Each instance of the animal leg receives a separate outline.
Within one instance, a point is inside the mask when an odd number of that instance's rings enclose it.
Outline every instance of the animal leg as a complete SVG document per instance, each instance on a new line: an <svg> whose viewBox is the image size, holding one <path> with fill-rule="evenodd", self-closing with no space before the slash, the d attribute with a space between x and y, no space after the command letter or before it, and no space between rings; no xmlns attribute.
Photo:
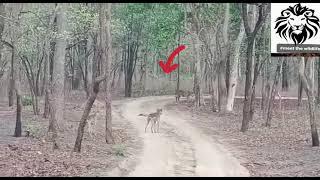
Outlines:
<svg viewBox="0 0 320 180"><path fill-rule="evenodd" d="M149 122L150 124L150 119L148 117L147 122L145 129L145 133L148 126Z"/></svg>
<svg viewBox="0 0 320 180"><path fill-rule="evenodd" d="M154 129L154 120L151 125L151 132L154 133L155 132Z"/></svg>
<svg viewBox="0 0 320 180"><path fill-rule="evenodd" d="M157 121L157 133L159 133L159 121Z"/></svg>

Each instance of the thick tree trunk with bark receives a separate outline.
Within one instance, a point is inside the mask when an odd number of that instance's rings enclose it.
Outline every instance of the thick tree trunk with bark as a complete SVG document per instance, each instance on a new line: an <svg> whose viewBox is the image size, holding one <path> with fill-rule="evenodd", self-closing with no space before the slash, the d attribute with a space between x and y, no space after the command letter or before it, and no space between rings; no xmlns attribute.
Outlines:
<svg viewBox="0 0 320 180"><path fill-rule="evenodd" d="M106 143L110 144L115 142L114 141L112 135L112 126L111 97L111 65L112 59L111 32L111 4L110 3L106 4L99 4L99 22L100 26L99 41L99 47L101 54L100 59L101 57L101 61L103 64L103 68L104 74L106 78L105 85L105 96L106 114L105 119L106 117L106 125L105 130L106 136L105 134Z"/></svg>
<svg viewBox="0 0 320 180"><path fill-rule="evenodd" d="M302 100L303 89L303 85L302 80L300 75L299 74L298 88L298 106L301 106Z"/></svg>
<svg viewBox="0 0 320 180"><path fill-rule="evenodd" d="M226 3L225 6L224 18L222 26L221 25L222 29L219 29L217 35L216 33L216 38L218 50L218 69L217 74L218 84L218 107L219 111L224 110L226 109L227 99L226 99L228 91L229 86L230 74L229 75L230 67L226 67L228 66L229 50L229 46L230 48L228 33L229 22L230 12L229 3Z"/></svg>
<svg viewBox="0 0 320 180"><path fill-rule="evenodd" d="M250 112L251 105L251 101L253 86L252 88L253 80L252 73L253 55L253 51L252 53L253 47L254 39L248 38L247 52L246 71L245 76L246 74L245 87L245 96L243 110L243 119L241 129L242 132L245 132L249 127L249 123L252 119L252 115Z"/></svg>
<svg viewBox="0 0 320 180"><path fill-rule="evenodd" d="M17 33L17 29L12 23L8 23L8 29L12 29L9 32L9 37L10 35L11 42L10 46L12 51L10 66L9 85L8 99L9 107L13 106L14 102L14 96L15 88L14 90L15 82L16 70L15 63L16 65L15 61L18 60L15 58L16 54L16 50ZM10 12L8 15L9 17L9 19L15 19L19 21L19 15L20 11L22 8L23 4L19 3L15 4L7 4L8 8Z"/></svg>
<svg viewBox="0 0 320 180"><path fill-rule="evenodd" d="M200 107L201 105L201 73L200 58L201 58L199 54L199 50L200 42L198 41L196 41L195 48L196 53L195 51L196 57L195 55L196 62L194 78L194 85L195 101L195 105L196 107ZM197 36L196 38L198 39Z"/></svg>
<svg viewBox="0 0 320 180"><path fill-rule="evenodd" d="M258 20L255 22L252 20L256 18L251 18L251 21L248 21L247 4L242 4L242 15L245 31L247 36L246 69L245 76L246 74L245 87L245 97L243 109L243 117L241 129L241 133L247 131L249 127L249 123L253 118L254 109L255 89L255 82L257 78L258 72L254 72L258 69L257 63L255 66L254 52L253 51L254 47L254 43L257 33L262 26L270 10L270 4L263 4L258 7L259 13ZM254 13L256 12L251 12Z"/></svg>
<svg viewBox="0 0 320 180"><path fill-rule="evenodd" d="M15 81L14 77L15 71L14 63L15 65L14 54L15 49L16 48L12 47L12 54L10 64L10 71L9 86L8 99L9 107L13 106L14 96L14 88Z"/></svg>
<svg viewBox="0 0 320 180"><path fill-rule="evenodd" d="M16 89L16 97L17 101L16 116L16 124L15 128L14 137L21 137L22 133L21 118L22 105L21 100L21 96L19 92L20 91Z"/></svg>
<svg viewBox="0 0 320 180"><path fill-rule="evenodd" d="M80 152L81 150L81 144L83 139L84 129L87 123L87 120L93 105L95 101L99 91L99 86L101 81L105 80L105 77L98 77L95 81L92 86L92 91L89 97L86 102L84 111L80 120L79 126L78 127L77 136L74 147L73 151L76 152Z"/></svg>
<svg viewBox="0 0 320 180"><path fill-rule="evenodd" d="M317 127L315 115L315 101L314 94L311 88L313 87L313 81L309 78L307 76L305 71L306 69L306 64L308 60L307 58L308 57L304 58L300 61L299 70L299 72L303 86L304 89L308 98L308 105L310 120L311 132L312 142L312 146L319 146L319 139L317 129Z"/></svg>
<svg viewBox="0 0 320 180"><path fill-rule="evenodd" d="M245 33L243 23L241 22L240 32L239 33L237 39L235 43L235 47L233 61L230 61L231 65L230 71L230 75L229 84L227 101L226 110L229 111L233 111L233 108L236 90L237 86L238 76L238 70L240 55L240 50L241 44L244 38Z"/></svg>
<svg viewBox="0 0 320 180"><path fill-rule="evenodd" d="M177 77L176 90L176 94L179 92L180 88L180 69L181 68L177 68ZM180 67L180 57L178 53L177 61L178 67ZM178 48L180 45L180 32L178 35Z"/></svg>
<svg viewBox="0 0 320 180"><path fill-rule="evenodd" d="M278 62L274 78L273 83L271 90L271 94L269 95L268 96L269 100L268 101L268 106L266 124L264 124L268 127L272 126L271 125L272 114L274 102L275 97L277 92L276 88L277 88L279 82L280 72L281 68L282 60L279 59Z"/></svg>
<svg viewBox="0 0 320 180"><path fill-rule="evenodd" d="M64 35L66 28L66 4L58 4L57 17L56 15L57 25L57 30L56 45L56 49L54 55L52 81L50 85L51 90L49 98L50 110L50 115L49 132L53 133L52 139L54 143L54 149L58 148L56 140L57 137L58 123L63 121L64 117L64 95L65 65L66 41Z"/></svg>
<svg viewBox="0 0 320 180"><path fill-rule="evenodd" d="M49 80L48 76L50 75L49 69L50 57L51 52L50 45L52 43L48 42L47 42L45 46L46 55L44 63L43 71L44 75L43 82L43 91L42 89L44 96L44 105L43 118L47 118L49 114Z"/></svg>
<svg viewBox="0 0 320 180"><path fill-rule="evenodd" d="M318 63L317 74L318 81L317 86L317 104L319 104L320 102L320 58L319 56L317 63L318 61L317 65Z"/></svg>
<svg viewBox="0 0 320 180"><path fill-rule="evenodd" d="M46 118L48 118L49 117L50 109L49 99L52 79L53 75L53 68L52 70L53 65L53 61L55 50L55 44L54 42L50 42L49 46L47 50L47 64L45 68L46 68L46 72L48 75L49 76L44 86L45 90L45 101L43 117ZM56 19L55 17L54 19Z"/></svg>
<svg viewBox="0 0 320 180"><path fill-rule="evenodd" d="M4 67L1 66L5 66L4 61L2 58L2 51L3 47L2 38L4 29L5 21L4 22L5 12L4 3L0 3L0 64L1 62L0 71L0 79L1 79L4 73Z"/></svg>
<svg viewBox="0 0 320 180"><path fill-rule="evenodd" d="M288 75L289 71L289 63L287 59L285 59L283 60L282 71L282 89L283 91L287 91L289 87Z"/></svg>
<svg viewBox="0 0 320 180"><path fill-rule="evenodd" d="M303 91L305 87L303 87L303 83L302 80L303 76L302 78L300 72L299 75L299 80L298 84L299 82L298 87L298 107L301 106L302 102L302 99ZM305 66L306 69L306 63L304 64Z"/></svg>
<svg viewBox="0 0 320 180"><path fill-rule="evenodd" d="M21 137L22 133L21 117L22 107L21 97L20 88L20 80L17 75L16 73L15 75L15 83L14 87L16 95L16 124L15 128L14 137ZM16 53L14 48L12 52L13 54L13 58L16 58ZM18 68L19 67L19 63L17 63L14 65Z"/></svg>
<svg viewBox="0 0 320 180"><path fill-rule="evenodd" d="M127 51L127 55L125 59L125 69L124 67L125 73L125 97L131 97L132 93L132 82L134 74L135 66L136 68L137 56L139 54L137 54L139 46L138 42L134 42L132 43L128 42ZM138 35L138 39L139 37L141 35ZM139 32L138 34L140 34Z"/></svg>
<svg viewBox="0 0 320 180"><path fill-rule="evenodd" d="M202 103L201 100L201 95L202 97L201 91L202 93L201 86L201 58L200 54L201 50L200 48L201 46L201 42L199 38L200 29L199 12L200 5L197 3L193 4L191 6L192 10L193 8L192 17L192 26L191 28L193 32L193 38L192 36L193 46L193 51L195 55L194 56L195 61L194 76L193 81L194 79L194 84L193 91L195 95L195 103L194 101L195 107L200 107Z"/></svg>

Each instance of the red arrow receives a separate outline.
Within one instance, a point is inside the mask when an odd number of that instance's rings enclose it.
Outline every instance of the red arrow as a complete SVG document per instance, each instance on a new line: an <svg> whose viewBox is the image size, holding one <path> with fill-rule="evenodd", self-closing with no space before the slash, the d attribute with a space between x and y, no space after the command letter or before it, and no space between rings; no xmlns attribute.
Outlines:
<svg viewBox="0 0 320 180"><path fill-rule="evenodd" d="M182 45L180 46L173 51L169 57L166 63L163 62L165 61L160 60L159 63L160 66L166 74L168 74L175 70L175 69L180 65L176 64L171 65L173 61L175 56L187 47L186 46Z"/></svg>

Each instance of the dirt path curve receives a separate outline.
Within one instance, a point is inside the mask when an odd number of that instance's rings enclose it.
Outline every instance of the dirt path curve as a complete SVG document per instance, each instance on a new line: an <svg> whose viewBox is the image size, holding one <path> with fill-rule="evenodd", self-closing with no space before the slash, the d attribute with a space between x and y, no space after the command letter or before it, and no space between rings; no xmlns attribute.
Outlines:
<svg viewBox="0 0 320 180"><path fill-rule="evenodd" d="M143 152L139 158L138 163L134 170L128 176L249 176L248 170L241 166L239 162L228 152L222 147L197 129L191 126L175 112L164 108L165 104L173 101L172 96L162 96L160 97L148 97L140 98L124 103L121 109L123 116L133 124L138 129L139 135L143 138L144 144ZM138 116L138 114L154 112L159 107L163 108L163 115L161 116L160 133L151 133L149 128L146 134L144 131L146 121L145 117Z"/></svg>

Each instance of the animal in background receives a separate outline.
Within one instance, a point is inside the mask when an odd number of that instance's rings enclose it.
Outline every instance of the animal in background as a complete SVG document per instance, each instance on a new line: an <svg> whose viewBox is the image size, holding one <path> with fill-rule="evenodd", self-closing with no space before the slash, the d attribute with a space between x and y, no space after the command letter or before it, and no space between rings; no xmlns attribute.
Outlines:
<svg viewBox="0 0 320 180"><path fill-rule="evenodd" d="M188 102L190 97L193 93L190 91L178 90L180 91L177 91L175 96L176 98L176 102L179 102L180 101L180 97L186 97Z"/></svg>

